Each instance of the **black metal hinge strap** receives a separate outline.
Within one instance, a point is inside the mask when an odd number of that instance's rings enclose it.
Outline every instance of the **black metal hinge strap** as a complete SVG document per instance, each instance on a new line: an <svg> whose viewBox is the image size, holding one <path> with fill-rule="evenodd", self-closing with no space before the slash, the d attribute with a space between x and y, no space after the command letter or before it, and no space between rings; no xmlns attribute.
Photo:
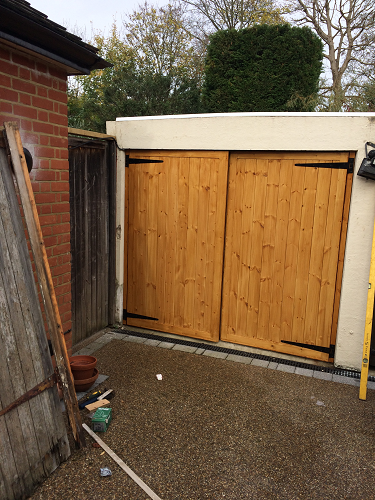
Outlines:
<svg viewBox="0 0 375 500"><path fill-rule="evenodd" d="M126 320L127 318L142 319L154 321L159 321L158 318L152 317L147 316L129 312L125 309L123 309L123 319Z"/></svg>
<svg viewBox="0 0 375 500"><path fill-rule="evenodd" d="M333 358L334 356L335 349L335 345L330 345L330 347L318 346L313 345L294 342L291 341L281 340L282 343L284 343L295 346L320 352L328 354L330 358Z"/></svg>
<svg viewBox="0 0 375 500"><path fill-rule="evenodd" d="M295 164L295 166L309 167L318 168L342 169L344 169L348 171L348 173L353 173L354 169L354 158L349 158L348 162L344 162L322 163L303 163Z"/></svg>
<svg viewBox="0 0 375 500"><path fill-rule="evenodd" d="M134 158L130 158L129 155L126 155L125 167L127 167L128 168L130 164L137 164L156 163L162 163L165 161L161 160L148 159Z"/></svg>
<svg viewBox="0 0 375 500"><path fill-rule="evenodd" d="M4 415L15 408L24 403L28 401L41 393L45 390L51 387L57 383L58 378L56 372L42 382L38 384L34 387L21 396L19 398L2 410L0 412L0 416Z"/></svg>

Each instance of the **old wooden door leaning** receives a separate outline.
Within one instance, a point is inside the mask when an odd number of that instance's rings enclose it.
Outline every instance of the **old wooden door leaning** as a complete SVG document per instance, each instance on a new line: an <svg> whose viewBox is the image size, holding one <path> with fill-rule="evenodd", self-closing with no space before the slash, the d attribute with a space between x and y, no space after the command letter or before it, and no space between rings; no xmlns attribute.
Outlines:
<svg viewBox="0 0 375 500"><path fill-rule="evenodd" d="M0 401L0 410L7 413L0 416L0 498L9 500L28 497L37 485L70 455L70 451L56 387L52 387L7 412L7 408L20 397L53 374L53 369L44 328L44 323L40 307L17 199L5 149L0 147L0 338L0 378L1 382Z"/></svg>
<svg viewBox="0 0 375 500"><path fill-rule="evenodd" d="M332 355L330 348L334 344L349 201L352 174L348 174L348 153L234 153L230 155L228 180L228 154L224 152L193 152L133 151L130 157L163 160L163 163L141 163L129 166L128 187L128 228L127 309L127 324L216 341L219 337L226 341L318 359L328 360ZM225 253L223 246L225 228Z"/></svg>
<svg viewBox="0 0 375 500"><path fill-rule="evenodd" d="M228 153L219 152L133 151L129 157L159 160L163 163L129 163L129 214L127 316L127 324L217 341L219 337L226 194Z"/></svg>

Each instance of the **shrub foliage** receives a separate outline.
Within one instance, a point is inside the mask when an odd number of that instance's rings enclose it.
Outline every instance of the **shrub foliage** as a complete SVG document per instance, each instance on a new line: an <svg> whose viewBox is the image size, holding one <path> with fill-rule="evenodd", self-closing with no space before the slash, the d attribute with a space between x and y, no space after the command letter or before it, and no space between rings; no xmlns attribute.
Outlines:
<svg viewBox="0 0 375 500"><path fill-rule="evenodd" d="M308 28L293 27L286 25L258 25L248 29L219 31L211 36L206 59L203 92L203 104L206 112L221 112L314 111L319 84L319 77L322 69L323 49L321 40Z"/></svg>

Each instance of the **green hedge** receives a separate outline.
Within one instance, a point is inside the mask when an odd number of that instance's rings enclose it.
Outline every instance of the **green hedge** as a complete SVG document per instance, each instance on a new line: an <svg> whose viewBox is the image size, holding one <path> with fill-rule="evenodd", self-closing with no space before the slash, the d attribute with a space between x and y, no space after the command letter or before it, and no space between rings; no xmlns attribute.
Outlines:
<svg viewBox="0 0 375 500"><path fill-rule="evenodd" d="M204 108L208 112L294 111L313 111L318 90L319 78L322 69L323 47L321 40L308 28L300 28L287 25L260 25L248 29L219 31L211 36L205 64L205 79L202 95Z"/></svg>

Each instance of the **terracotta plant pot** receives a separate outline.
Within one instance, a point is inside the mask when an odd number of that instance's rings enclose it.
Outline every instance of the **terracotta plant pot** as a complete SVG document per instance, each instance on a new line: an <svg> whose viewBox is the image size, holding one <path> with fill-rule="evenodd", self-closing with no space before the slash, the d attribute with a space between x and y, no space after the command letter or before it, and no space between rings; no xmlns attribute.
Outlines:
<svg viewBox="0 0 375 500"><path fill-rule="evenodd" d="M96 367L97 359L93 356L82 355L78 356L74 356L69 359L70 365L74 379L75 380L84 380L88 379L93 376L94 372L94 368Z"/></svg>
<svg viewBox="0 0 375 500"><path fill-rule="evenodd" d="M94 375L91 377L87 379L83 380L75 380L74 383L76 392L84 392L88 390L94 383L98 377L99 373L97 368L94 368Z"/></svg>

